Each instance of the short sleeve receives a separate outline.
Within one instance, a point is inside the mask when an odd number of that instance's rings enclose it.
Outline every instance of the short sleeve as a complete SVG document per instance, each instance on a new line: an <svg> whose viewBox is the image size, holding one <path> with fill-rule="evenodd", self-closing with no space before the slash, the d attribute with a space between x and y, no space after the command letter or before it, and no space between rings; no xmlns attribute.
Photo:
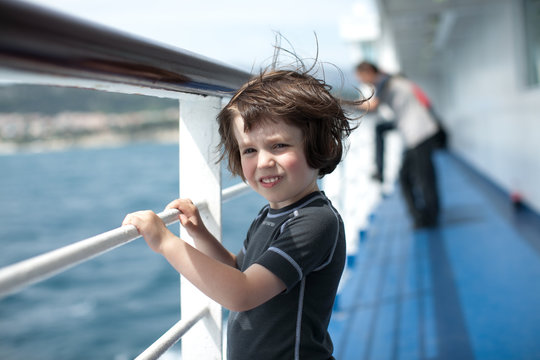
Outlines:
<svg viewBox="0 0 540 360"><path fill-rule="evenodd" d="M330 262L339 236L340 226L340 218L336 213L327 208L308 208L299 210L297 215L283 223L280 234L271 243L269 247L255 262L265 267L281 279L287 287L287 291L291 290L302 278L312 272L320 269Z"/></svg>
<svg viewBox="0 0 540 360"><path fill-rule="evenodd" d="M242 269L246 251L246 249L245 245L244 245L241 250L237 253L236 258L236 266L238 269Z"/></svg>
<svg viewBox="0 0 540 360"><path fill-rule="evenodd" d="M244 271L248 266L243 264L246 258L246 254L249 244L249 240L251 237L255 228L257 227L258 223L263 217L263 216L267 211L269 207L267 204L259 212L256 218L252 222L248 231L245 239L243 243L243 246L236 256L236 267L242 271Z"/></svg>

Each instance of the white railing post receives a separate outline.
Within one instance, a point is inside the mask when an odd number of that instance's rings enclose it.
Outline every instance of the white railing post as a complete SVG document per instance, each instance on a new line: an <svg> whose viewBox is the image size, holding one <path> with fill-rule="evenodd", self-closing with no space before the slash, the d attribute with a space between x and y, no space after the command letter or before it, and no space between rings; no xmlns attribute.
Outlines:
<svg viewBox="0 0 540 360"><path fill-rule="evenodd" d="M180 137L179 141L180 197L189 197L196 203L206 198L207 208L201 211L205 224L215 237L221 241L221 177L220 164L216 164L216 146L219 142L219 137L216 116L220 109L221 99L213 96L187 95L180 97ZM199 312L204 307L209 306L209 315L191 329L182 339L182 360L222 359L222 317L221 306L208 298L190 283L182 277L181 282L181 318L188 318ZM181 229L181 237L188 242L192 241L187 232Z"/></svg>

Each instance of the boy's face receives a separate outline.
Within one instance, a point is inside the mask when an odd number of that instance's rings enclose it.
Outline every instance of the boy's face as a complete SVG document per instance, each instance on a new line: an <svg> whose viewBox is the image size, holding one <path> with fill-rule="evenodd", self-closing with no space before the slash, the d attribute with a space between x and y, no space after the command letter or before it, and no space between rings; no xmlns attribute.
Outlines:
<svg viewBox="0 0 540 360"><path fill-rule="evenodd" d="M244 121L241 116L236 116L234 123L234 133L239 146L243 175L251 187L268 200L271 208L278 209L290 205L311 193L318 190L317 179L319 170L310 168L307 162L304 150L303 136L302 132L298 127L289 125L283 121L274 122L266 121L244 133Z"/></svg>

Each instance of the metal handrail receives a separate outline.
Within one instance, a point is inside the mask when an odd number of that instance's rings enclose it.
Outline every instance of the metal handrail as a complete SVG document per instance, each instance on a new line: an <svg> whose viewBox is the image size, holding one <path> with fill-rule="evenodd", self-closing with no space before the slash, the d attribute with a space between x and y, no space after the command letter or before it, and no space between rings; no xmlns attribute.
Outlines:
<svg viewBox="0 0 540 360"><path fill-rule="evenodd" d="M251 190L251 187L247 184L242 182L222 190L222 202L226 202Z"/></svg>
<svg viewBox="0 0 540 360"><path fill-rule="evenodd" d="M76 265L95 257L134 240L140 236L134 225L126 225L95 236L28 259L0 269L0 298L17 291L32 284L45 280ZM157 215L168 225L178 221L178 210L171 210L169 209Z"/></svg>
<svg viewBox="0 0 540 360"><path fill-rule="evenodd" d="M15 0L0 0L0 76L5 80L84 87L128 93L140 93L181 99L180 93L223 96L230 95L250 78L250 74L188 51L147 40L38 6ZM69 268L136 239L140 236L133 225L121 227L0 269L0 299L29 285L46 279ZM196 323L210 314L211 310L206 306L186 320L181 320L151 346L140 355L137 359L154 359L159 357ZM222 203L244 193L249 187L244 183L222 190ZM158 214L167 225L178 221L178 210L168 210ZM207 203L198 203L199 210L206 207Z"/></svg>
<svg viewBox="0 0 540 360"><path fill-rule="evenodd" d="M95 236L37 256L0 269L0 298L22 289L30 285L47 279L72 267L141 237L134 225L126 225ZM246 184L240 184L241 186L235 185L221 191L224 202L245 192ZM178 209L168 209L158 214L167 226L178 221ZM206 202L200 202L196 204L200 211L207 207Z"/></svg>
<svg viewBox="0 0 540 360"><path fill-rule="evenodd" d="M51 75L59 81L66 78L84 79L109 83L132 85L139 87L199 94L222 94L234 91L249 79L251 74L182 49L160 44L38 6L17 0L1 0L0 6L0 67L25 73Z"/></svg>
<svg viewBox="0 0 540 360"><path fill-rule="evenodd" d="M199 321L203 319L204 317L209 315L209 307L204 307L192 317L188 319L183 319L179 321L151 345L138 356L134 360L152 360L157 359L171 347L180 340L181 337L188 331Z"/></svg>

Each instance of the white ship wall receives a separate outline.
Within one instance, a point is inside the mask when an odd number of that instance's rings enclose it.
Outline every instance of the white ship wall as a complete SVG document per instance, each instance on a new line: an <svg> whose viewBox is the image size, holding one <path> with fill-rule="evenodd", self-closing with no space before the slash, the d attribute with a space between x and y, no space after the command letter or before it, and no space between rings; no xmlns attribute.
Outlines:
<svg viewBox="0 0 540 360"><path fill-rule="evenodd" d="M521 2L509 0L480 5L474 11L459 15L453 29L459 29L460 36L450 36L438 61L438 71L429 78L419 78L415 79L430 93L451 134L451 145L456 152L494 182L510 193L518 192L531 207L540 212L540 86L531 87L526 85L524 28Z"/></svg>

